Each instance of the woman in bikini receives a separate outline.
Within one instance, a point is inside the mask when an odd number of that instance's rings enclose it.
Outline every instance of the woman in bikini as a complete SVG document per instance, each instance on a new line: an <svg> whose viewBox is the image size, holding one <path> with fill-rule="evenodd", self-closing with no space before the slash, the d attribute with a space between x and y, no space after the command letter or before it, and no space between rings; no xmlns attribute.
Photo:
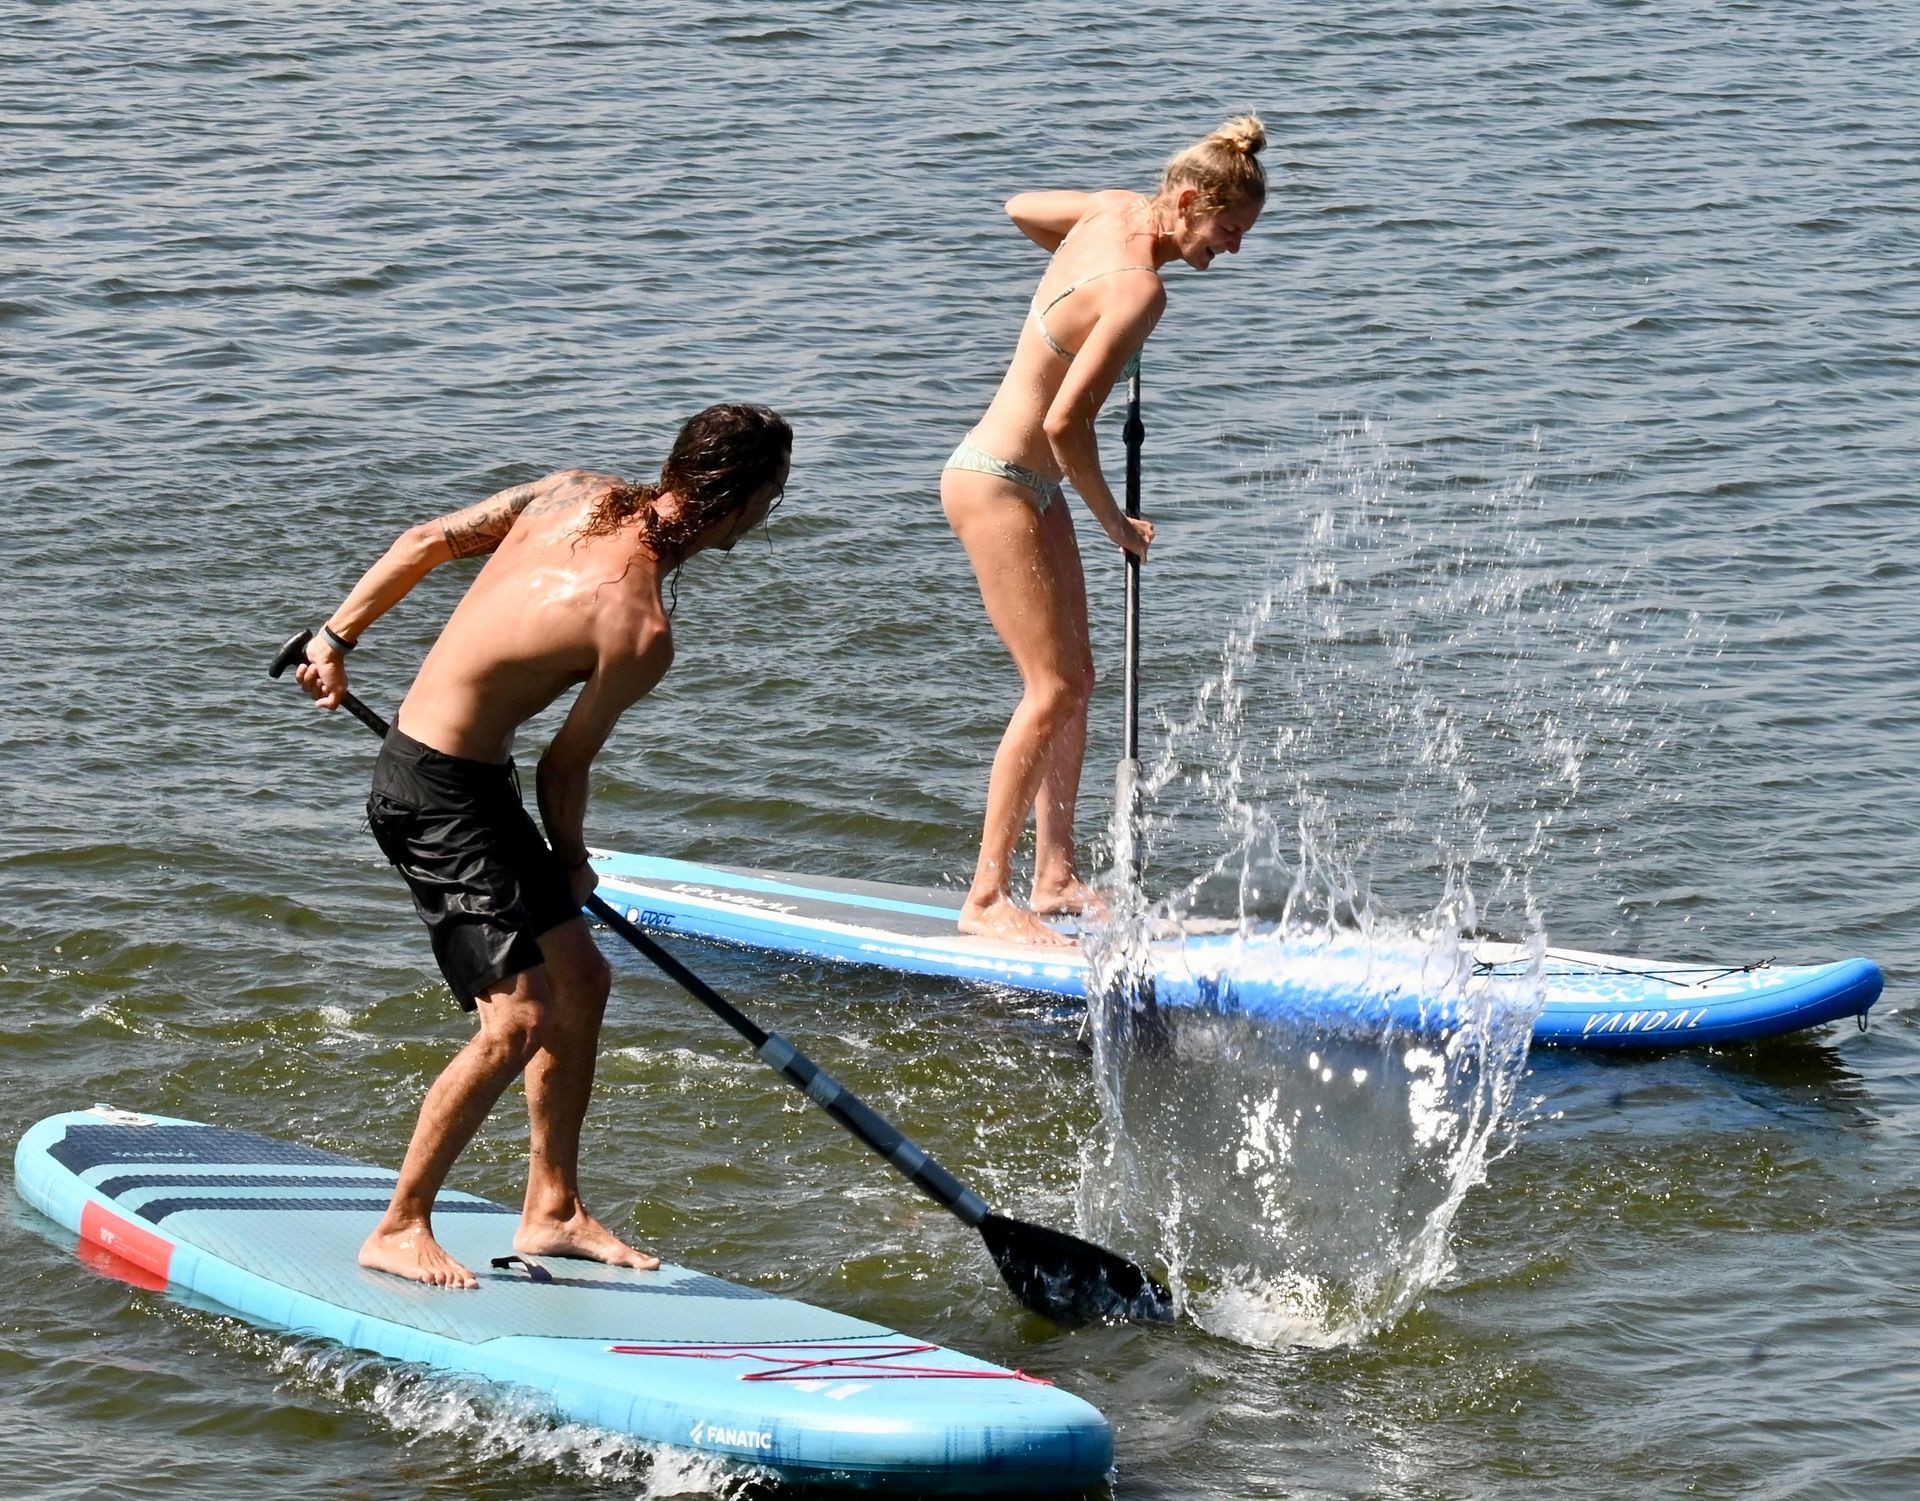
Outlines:
<svg viewBox="0 0 1920 1501"><path fill-rule="evenodd" d="M1018 228L1054 255L1020 333L1013 360L987 412L949 459L940 484L944 513L970 557L990 620L1014 658L1024 689L993 760L979 861L959 921L960 931L1037 944L1067 944L1041 917L1084 912L1095 900L1076 873L1073 822L1094 675L1082 565L1060 480L1070 483L1115 545L1144 561L1154 534L1150 522L1126 517L1101 471L1094 424L1102 404L1159 319L1166 300L1158 269L1177 259L1203 271L1222 253L1236 253L1264 204L1263 126L1251 115L1231 121L1171 159L1152 197L1124 190L1024 192L1005 206ZM1036 820L1036 856L1030 911L1010 896L1011 854L1031 808Z"/></svg>

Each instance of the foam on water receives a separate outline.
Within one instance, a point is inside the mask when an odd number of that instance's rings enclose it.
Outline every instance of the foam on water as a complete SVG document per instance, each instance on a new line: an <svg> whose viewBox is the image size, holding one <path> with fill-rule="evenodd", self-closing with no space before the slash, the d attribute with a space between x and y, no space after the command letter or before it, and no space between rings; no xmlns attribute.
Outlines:
<svg viewBox="0 0 1920 1501"><path fill-rule="evenodd" d="M487 1465L542 1467L559 1474L619 1485L622 1494L649 1501L688 1495L724 1498L742 1494L770 1477L768 1472L667 1446L646 1444L593 1426L557 1418L538 1395L475 1378L462 1378L317 1341L299 1341L248 1329L238 1337L260 1347L289 1382L369 1412L414 1443L454 1444Z"/></svg>
<svg viewBox="0 0 1920 1501"><path fill-rule="evenodd" d="M1451 1228L1464 1200L1516 1129L1546 933L1533 875L1585 799L1606 795L1615 825L1661 794L1641 775L1648 751L1671 727L1636 695L1661 653L1695 648L1693 627L1656 647L1616 607L1622 578L1555 560L1551 540L1584 476L1548 473L1537 437L1501 461L1504 476L1490 487L1445 474L1431 480L1375 424L1334 433L1313 464L1252 486L1276 533L1269 553L1296 561L1246 606L1186 719L1163 723L1164 747L1144 773L1141 836L1157 901L1118 883L1114 921L1090 945L1113 996L1141 966L1148 934L1206 919L1236 931L1232 971L1347 996L1414 994L1449 1018L1434 1037L1251 1018L1227 1003L1212 1015L1147 1013L1123 1000L1096 1008L1095 1049L1103 1118L1084 1155L1080 1212L1087 1233L1162 1257L1181 1306L1210 1331L1258 1345L1350 1343L1391 1325L1452 1271ZM1495 933L1521 943L1535 959L1527 974L1497 982L1475 972L1462 941Z"/></svg>

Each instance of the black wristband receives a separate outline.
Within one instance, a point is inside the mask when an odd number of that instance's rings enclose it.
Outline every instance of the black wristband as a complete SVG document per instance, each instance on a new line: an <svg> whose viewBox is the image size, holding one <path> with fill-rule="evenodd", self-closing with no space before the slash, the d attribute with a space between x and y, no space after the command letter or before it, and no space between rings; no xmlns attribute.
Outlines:
<svg viewBox="0 0 1920 1501"><path fill-rule="evenodd" d="M321 628L322 633L338 652L344 655L354 649L357 643L344 637L329 624L324 624Z"/></svg>

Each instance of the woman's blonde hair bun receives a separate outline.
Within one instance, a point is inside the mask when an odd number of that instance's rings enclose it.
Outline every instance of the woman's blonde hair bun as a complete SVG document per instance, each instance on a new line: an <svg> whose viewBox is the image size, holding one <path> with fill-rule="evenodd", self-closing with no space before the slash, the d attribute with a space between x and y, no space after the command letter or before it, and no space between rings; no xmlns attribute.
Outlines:
<svg viewBox="0 0 1920 1501"><path fill-rule="evenodd" d="M1196 190L1201 211L1217 212L1236 205L1264 203L1267 177L1258 157L1267 140L1264 124L1256 115L1248 114L1227 121L1198 143L1174 155L1166 165L1159 195L1170 196L1190 187Z"/></svg>
<svg viewBox="0 0 1920 1501"><path fill-rule="evenodd" d="M1256 156L1266 144L1267 136L1264 125L1257 115L1248 114L1227 121L1208 136L1207 141L1239 152L1249 157Z"/></svg>

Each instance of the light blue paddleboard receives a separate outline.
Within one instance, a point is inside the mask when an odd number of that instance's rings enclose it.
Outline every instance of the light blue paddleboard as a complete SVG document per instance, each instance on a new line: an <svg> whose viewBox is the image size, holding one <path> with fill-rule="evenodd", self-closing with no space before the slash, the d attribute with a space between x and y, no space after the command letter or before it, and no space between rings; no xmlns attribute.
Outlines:
<svg viewBox="0 0 1920 1501"><path fill-rule="evenodd" d="M396 1174L342 1156L241 1131L96 1107L43 1119L24 1135L15 1153L16 1188L31 1205L79 1236L82 1256L142 1286L174 1289L263 1326L516 1386L558 1415L657 1443L767 1469L786 1481L851 1485L920 1493L982 1493L1073 1488L1100 1482L1112 1464L1112 1433L1098 1410L1052 1385L887 1328L669 1264L652 1274L553 1257L507 1263L518 1214L472 1194L443 1191L434 1209L436 1237L482 1280L478 1291L438 1290L358 1267L355 1253L384 1210Z"/></svg>
<svg viewBox="0 0 1920 1501"><path fill-rule="evenodd" d="M1084 1001L1093 982L1091 963L1079 948L1048 950L963 935L955 928L962 896L952 891L709 865L651 856L595 851L599 896L639 926L791 955L988 983ZM1153 998L1163 1007L1232 1012L1339 1030L1446 1033L1488 987L1525 976L1530 960L1520 946L1488 942L1464 945L1465 987L1439 967L1374 950L1357 938L1287 939L1232 928L1165 936L1151 945ZM1545 998L1531 1031L1538 1044L1636 1050L1747 1042L1851 1017L1864 1019L1884 985L1879 967L1862 958L1812 965L1670 963L1550 948L1543 963Z"/></svg>

